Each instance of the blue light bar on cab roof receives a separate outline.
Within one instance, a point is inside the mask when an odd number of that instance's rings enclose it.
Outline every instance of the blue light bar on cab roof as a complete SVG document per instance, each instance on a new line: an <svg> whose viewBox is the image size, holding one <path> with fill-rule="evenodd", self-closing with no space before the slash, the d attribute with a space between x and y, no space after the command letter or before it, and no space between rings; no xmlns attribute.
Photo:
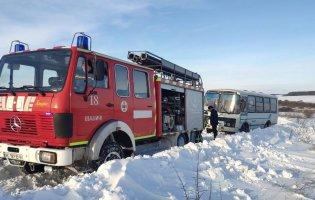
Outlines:
<svg viewBox="0 0 315 200"><path fill-rule="evenodd" d="M89 38L87 36L81 35L77 37L77 47L85 49L87 49L88 51L89 47Z"/></svg>
<svg viewBox="0 0 315 200"><path fill-rule="evenodd" d="M14 48L14 52L18 52L25 51L25 45L21 44L15 44Z"/></svg>
<svg viewBox="0 0 315 200"><path fill-rule="evenodd" d="M18 40L15 40L11 42L10 49L9 53L12 53L12 49L14 50L13 52L21 52L26 50L26 47L28 51L29 49L29 45L25 43Z"/></svg>
<svg viewBox="0 0 315 200"><path fill-rule="evenodd" d="M71 47L75 46L79 48L90 50L91 50L92 42L92 38L88 35L83 32L79 32L75 33L72 40ZM75 38L76 40L76 46L75 44Z"/></svg>

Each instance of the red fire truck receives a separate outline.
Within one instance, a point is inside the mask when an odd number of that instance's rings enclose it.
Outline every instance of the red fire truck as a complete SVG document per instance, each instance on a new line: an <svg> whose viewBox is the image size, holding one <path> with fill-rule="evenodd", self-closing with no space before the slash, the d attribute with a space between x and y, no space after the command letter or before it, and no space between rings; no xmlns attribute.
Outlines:
<svg viewBox="0 0 315 200"><path fill-rule="evenodd" d="M202 81L199 75L146 51L134 51L128 53L128 58L134 62L129 62L98 53L91 50L91 38L83 33L76 33L74 37L70 48L58 47L47 49L29 50L28 45L19 41L12 41L10 53L2 57L0 63L0 157L8 160L11 165L20 166L26 173L32 173L57 167L64 167L75 166L78 162L96 168L104 162L133 155L138 144L147 144L167 138L174 145L183 145L189 142L195 142L199 140L203 126L203 90Z"/></svg>

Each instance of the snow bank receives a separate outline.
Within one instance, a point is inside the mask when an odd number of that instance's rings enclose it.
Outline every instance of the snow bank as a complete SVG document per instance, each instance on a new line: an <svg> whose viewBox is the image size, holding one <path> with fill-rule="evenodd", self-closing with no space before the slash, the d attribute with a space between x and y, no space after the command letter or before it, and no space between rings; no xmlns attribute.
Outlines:
<svg viewBox="0 0 315 200"><path fill-rule="evenodd" d="M30 199L148 199L185 199L185 190L187 196L194 198L199 195L204 199L300 199L315 198L315 150L314 146L315 120L299 121L280 118L278 125L265 129L257 129L249 133L240 133L233 135L219 135L218 139L212 142L212 136L205 134L203 143L195 144L190 143L182 147L174 147L168 150L157 153L152 156L139 156L122 160L111 161L101 166L98 171L90 174L71 176L60 184L53 187L49 186L37 187L23 191L15 189L8 192L7 185L0 181L1 188L0 193L3 199L13 199L17 198ZM13 184L17 180L11 179Z"/></svg>

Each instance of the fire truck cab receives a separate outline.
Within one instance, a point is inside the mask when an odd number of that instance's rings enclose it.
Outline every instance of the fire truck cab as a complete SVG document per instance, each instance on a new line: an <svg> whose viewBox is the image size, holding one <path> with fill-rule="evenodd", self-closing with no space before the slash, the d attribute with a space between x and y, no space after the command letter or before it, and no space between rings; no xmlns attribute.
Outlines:
<svg viewBox="0 0 315 200"><path fill-rule="evenodd" d="M95 168L106 161L131 156L136 150L136 145L143 143L149 143L165 138L174 138L172 144L177 145L184 145L190 141L195 142L199 140L203 126L203 90L201 77L197 74L163 59L149 52L129 52L128 56L134 63L129 62L91 51L91 38L83 33L77 33L74 37L70 48L60 47L30 51L27 45L19 41L14 41L11 45L15 51L2 57L0 63L0 157L8 160L10 164L19 166L29 173L36 172L47 168L72 166L77 163L83 163Z"/></svg>

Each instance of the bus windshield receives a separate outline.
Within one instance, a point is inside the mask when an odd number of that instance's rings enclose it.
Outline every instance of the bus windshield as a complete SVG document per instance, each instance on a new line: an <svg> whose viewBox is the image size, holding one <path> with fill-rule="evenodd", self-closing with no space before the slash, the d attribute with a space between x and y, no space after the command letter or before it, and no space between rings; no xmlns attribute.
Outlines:
<svg viewBox="0 0 315 200"><path fill-rule="evenodd" d="M240 99L238 94L234 93L229 93L225 92L220 94L219 104L218 108L218 112L223 113L237 114L240 113Z"/></svg>
<svg viewBox="0 0 315 200"><path fill-rule="evenodd" d="M206 106L212 106L217 109L218 105L218 102L220 95L218 92L208 92L207 91L205 100L206 102Z"/></svg>
<svg viewBox="0 0 315 200"><path fill-rule="evenodd" d="M52 50L33 52L26 52L15 54L3 56L0 62L0 92L15 91L31 91L54 92L60 91L63 87L66 77L68 71L68 67L70 59L70 50L61 49L63 50Z"/></svg>
<svg viewBox="0 0 315 200"><path fill-rule="evenodd" d="M212 106L217 109L218 112L223 113L236 114L240 113L240 98L238 94L231 92L212 92L212 91L206 93L206 105L208 106Z"/></svg>

